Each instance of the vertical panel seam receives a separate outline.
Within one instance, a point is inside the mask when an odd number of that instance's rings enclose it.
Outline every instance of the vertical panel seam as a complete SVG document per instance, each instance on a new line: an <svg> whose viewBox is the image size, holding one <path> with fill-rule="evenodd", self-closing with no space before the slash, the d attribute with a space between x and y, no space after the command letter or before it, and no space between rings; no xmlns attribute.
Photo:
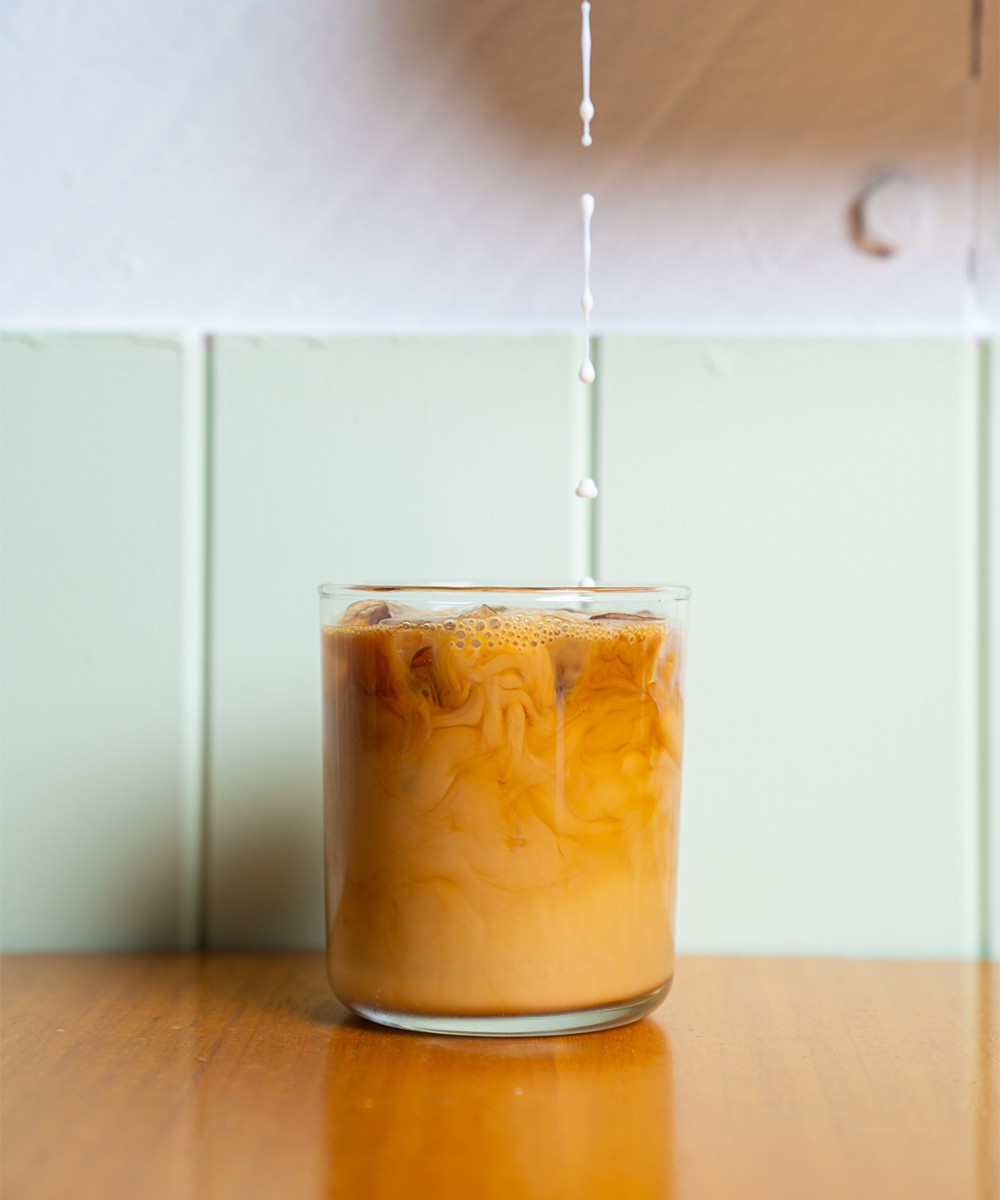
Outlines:
<svg viewBox="0 0 1000 1200"><path fill-rule="evenodd" d="M992 927L993 889L998 885L994 875L998 864L992 861L993 822L995 815L991 810L993 786L993 767L991 749L992 687L995 683L991 678L994 634L991 625L991 604L993 599L991 548L993 512L992 447L995 416L991 402L992 364L989 343L982 341L977 344L977 422L978 528L977 551L978 562L977 615L978 652L977 701L978 778L977 846L979 957L987 958L997 953L995 942L997 931Z"/></svg>
<svg viewBox="0 0 1000 1200"><path fill-rule="evenodd" d="M206 574L205 544L206 454L207 393L205 383L205 341L201 335L188 335L183 345L182 448L181 660L179 821L180 829L179 897L177 942L180 949L191 950L199 944L202 921L202 885L204 846L204 678L206 647L204 598Z"/></svg>
<svg viewBox="0 0 1000 1200"><path fill-rule="evenodd" d="M983 0L972 0L970 16L969 71L970 80L977 81L981 78L982 56L983 12Z"/></svg>
<svg viewBox="0 0 1000 1200"><path fill-rule="evenodd" d="M204 487L203 519L204 537L204 572L201 602L203 615L204 649L201 684L202 692L201 720L203 753L201 767L201 791L202 799L200 837L202 850L200 866L199 893L200 899L197 950L208 949L210 936L212 763L212 724L214 636L213 606L214 600L215 521L217 398L216 362L217 346L215 336L207 335L205 339L203 382L205 401L205 451L203 467Z"/></svg>
<svg viewBox="0 0 1000 1200"><path fill-rule="evenodd" d="M599 420L600 414L600 389L603 369L602 338L596 336L592 341L591 357L595 368L595 382L589 386L589 447L590 455L589 474L597 483L599 491L598 497L589 504L588 554L588 575L596 581L601 582L599 557L598 522L598 506L601 502L600 498L602 483L600 472Z"/></svg>
<svg viewBox="0 0 1000 1200"><path fill-rule="evenodd" d="M596 478L593 449L593 395L595 384L584 384L577 376L582 343L574 337L567 342L569 353L566 364L569 381L569 426L567 431L570 466L566 481L567 491L566 495L570 513L570 549L568 564L572 583L576 583L584 576L596 577L594 567L592 524L594 501L579 498L574 492L581 479L587 477ZM591 358L594 359L596 339L591 340Z"/></svg>

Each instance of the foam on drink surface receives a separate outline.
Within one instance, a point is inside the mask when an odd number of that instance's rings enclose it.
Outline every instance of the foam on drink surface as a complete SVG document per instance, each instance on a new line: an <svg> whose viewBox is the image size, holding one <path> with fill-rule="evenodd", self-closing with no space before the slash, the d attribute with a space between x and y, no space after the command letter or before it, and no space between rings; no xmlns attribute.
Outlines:
<svg viewBox="0 0 1000 1200"><path fill-rule="evenodd" d="M585 641L614 641L624 637L631 640L653 634L662 636L666 623L652 614L586 613L575 610L518 610L494 609L487 605L463 614L441 618L416 614L405 615L404 607L376 602L360 602L347 610L341 624L326 627L327 631L365 636L373 632L394 634L413 631L447 636L449 645L458 649L478 649L482 646L520 650L537 647L568 637Z"/></svg>

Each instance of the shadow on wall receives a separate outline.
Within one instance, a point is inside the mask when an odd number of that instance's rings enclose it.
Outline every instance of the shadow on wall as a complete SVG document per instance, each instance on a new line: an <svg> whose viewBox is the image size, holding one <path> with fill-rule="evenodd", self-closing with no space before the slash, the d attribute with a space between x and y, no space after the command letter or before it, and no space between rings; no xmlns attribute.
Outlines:
<svg viewBox="0 0 1000 1200"><path fill-rule="evenodd" d="M270 756L265 745L253 755L261 770L227 782L227 791L240 798L238 827L229 821L223 837L208 836L207 944L209 948L246 948L321 949L324 945L322 819L317 780L302 777L317 754L301 754L294 760L276 746Z"/></svg>
<svg viewBox="0 0 1000 1200"><path fill-rule="evenodd" d="M597 112L593 156L629 161L727 154L889 153L954 143L953 102L968 79L971 7L934 0L843 1L833 5L810 0L617 0L593 6L593 93ZM548 156L567 157L578 150L580 133L580 13L571 0L406 0L397 4L392 25L383 28L401 74L432 72L489 119Z"/></svg>
<svg viewBox="0 0 1000 1200"><path fill-rule="evenodd" d="M128 769L104 759L97 765L76 762L56 782L42 774L42 786L32 786L32 781L11 779L4 815L3 919L0 943L6 952L61 952L147 949L171 950L177 947L181 917L179 851L174 813L175 795L169 765L159 773Z"/></svg>

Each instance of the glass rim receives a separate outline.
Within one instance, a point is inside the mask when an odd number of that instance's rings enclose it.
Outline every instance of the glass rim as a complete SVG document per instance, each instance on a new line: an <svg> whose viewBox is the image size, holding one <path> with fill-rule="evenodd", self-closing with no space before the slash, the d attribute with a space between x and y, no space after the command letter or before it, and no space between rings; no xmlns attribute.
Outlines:
<svg viewBox="0 0 1000 1200"><path fill-rule="evenodd" d="M613 594L630 595L657 595L673 601L690 599L690 586L675 584L598 584L585 586L577 584L512 585L496 584L479 584L456 582L421 582L408 583L341 583L329 582L319 585L318 592L324 600L345 593L369 593L388 594L402 592L430 592L487 594L508 593L543 596L572 594L582 597Z"/></svg>

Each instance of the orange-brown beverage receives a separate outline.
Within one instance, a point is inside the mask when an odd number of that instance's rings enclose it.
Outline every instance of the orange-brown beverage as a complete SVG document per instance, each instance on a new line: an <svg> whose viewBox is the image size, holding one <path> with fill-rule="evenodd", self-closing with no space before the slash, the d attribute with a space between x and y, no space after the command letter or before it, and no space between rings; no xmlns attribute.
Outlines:
<svg viewBox="0 0 1000 1200"><path fill-rule="evenodd" d="M683 717L684 600L679 588L615 594L611 612L601 591L580 592L580 604L564 593L447 595L437 588L433 606L407 608L375 592L324 614L325 772L328 956L331 987L349 1008L381 1022L450 1032L531 1033L602 1027L636 1018L662 1000L672 980L675 876ZM635 609L651 601L660 611L622 611L623 599Z"/></svg>

